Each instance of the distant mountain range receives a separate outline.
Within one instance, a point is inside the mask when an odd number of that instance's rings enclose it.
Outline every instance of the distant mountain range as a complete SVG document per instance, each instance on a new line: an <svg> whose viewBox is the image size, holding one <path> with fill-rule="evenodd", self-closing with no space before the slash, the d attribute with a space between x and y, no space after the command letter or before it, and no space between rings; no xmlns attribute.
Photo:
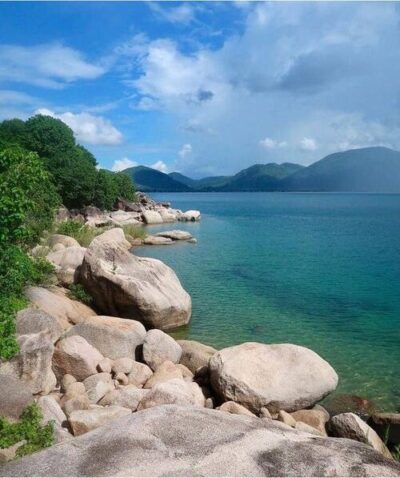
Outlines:
<svg viewBox="0 0 400 478"><path fill-rule="evenodd" d="M257 164L243 170L232 176L222 176L208 177L196 180L183 175L177 172L166 174L144 166L129 168L123 171L133 179L138 190L149 192L169 192L212 191L219 192L254 191L355 192L400 192L400 152L383 147L370 147L350 150L329 155L307 167L292 163L274 164Z"/></svg>

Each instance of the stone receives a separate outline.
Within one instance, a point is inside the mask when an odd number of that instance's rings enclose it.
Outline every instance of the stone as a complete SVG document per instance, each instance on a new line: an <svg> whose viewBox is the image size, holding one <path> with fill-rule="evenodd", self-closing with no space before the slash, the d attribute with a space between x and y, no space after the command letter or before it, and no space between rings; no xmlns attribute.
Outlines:
<svg viewBox="0 0 400 478"><path fill-rule="evenodd" d="M80 270L85 253L86 248L78 246L64 248L63 250L53 251L47 255L47 260L55 266L57 277L62 284L68 286L78 281Z"/></svg>
<svg viewBox="0 0 400 478"><path fill-rule="evenodd" d="M389 413L377 412L369 419L368 423L378 434L382 439L387 440L388 443L394 446L400 445L400 413Z"/></svg>
<svg viewBox="0 0 400 478"><path fill-rule="evenodd" d="M65 440L72 438L72 435L63 427L67 422L67 418L56 399L50 396L43 396L38 399L38 404L42 411L43 419L40 425L45 425L51 421L53 422L54 430L55 442L59 443Z"/></svg>
<svg viewBox="0 0 400 478"><path fill-rule="evenodd" d="M296 422L296 423L294 428L297 430L314 435L321 436L326 436L326 433L323 433L321 432L317 429L316 428L305 423L300 421Z"/></svg>
<svg viewBox="0 0 400 478"><path fill-rule="evenodd" d="M296 421L292 416L292 415L288 413L283 410L280 410L278 413L278 420L283 423L284 423L289 426L294 428L296 425Z"/></svg>
<svg viewBox="0 0 400 478"><path fill-rule="evenodd" d="M72 375L70 374L65 374L62 378L61 383L61 387L64 392L65 392L70 384L77 382L76 378Z"/></svg>
<svg viewBox="0 0 400 478"><path fill-rule="evenodd" d="M172 210L165 208L159 208L157 212L159 213L162 219L163 223L172 223L176 221L177 221L177 214L172 211Z"/></svg>
<svg viewBox="0 0 400 478"><path fill-rule="evenodd" d="M65 206L60 206L56 214L55 221L58 223L64 222L70 218L70 214L68 210Z"/></svg>
<svg viewBox="0 0 400 478"><path fill-rule="evenodd" d="M200 407L205 407L205 398L199 386L193 382L187 382L182 379L173 379L168 381L156 384L142 400L138 406L138 410L141 410L161 405L170 404L182 405Z"/></svg>
<svg viewBox="0 0 400 478"><path fill-rule="evenodd" d="M325 417L325 422L328 422L330 419L330 415L328 411L322 406L320 404L316 404L312 409L313 410L322 411Z"/></svg>
<svg viewBox="0 0 400 478"><path fill-rule="evenodd" d="M65 400L61 402L61 406L67 416L69 416L73 411L78 410L88 410L91 404L87 395L79 395Z"/></svg>
<svg viewBox="0 0 400 478"><path fill-rule="evenodd" d="M47 255L50 251L50 249L48 246L40 245L35 245L37 246L33 247L30 253L31 256L36 257L43 257ZM59 245L63 248L65 247L63 246Z"/></svg>
<svg viewBox="0 0 400 478"><path fill-rule="evenodd" d="M199 221L201 217L200 211L194 210L190 210L181 214L178 218L180 221L193 222Z"/></svg>
<svg viewBox="0 0 400 478"><path fill-rule="evenodd" d="M194 376L194 374L184 365L179 363L175 365L181 370L183 378L186 379L191 380L189 381L193 380Z"/></svg>
<svg viewBox="0 0 400 478"><path fill-rule="evenodd" d="M65 392L68 397L71 397L79 395L84 394L86 393L86 389L84 383L80 382L73 382L68 385Z"/></svg>
<svg viewBox="0 0 400 478"><path fill-rule="evenodd" d="M113 364L113 362L112 360L108 358L104 358L104 359L100 361L97 367L98 371L100 372L111 373Z"/></svg>
<svg viewBox="0 0 400 478"><path fill-rule="evenodd" d="M327 436L325 425L328 420L326 415L323 411L316 409L312 409L310 410L299 410L292 413L291 412L291 416L298 422L299 421L304 423L318 430L322 436Z"/></svg>
<svg viewBox="0 0 400 478"><path fill-rule="evenodd" d="M77 380L82 381L88 377L96 373L97 366L102 359L104 358L98 350L91 345L82 337L77 335L73 335L59 341L56 346L53 357L53 369L59 378L66 374L72 374Z"/></svg>
<svg viewBox="0 0 400 478"><path fill-rule="evenodd" d="M17 339L19 346L19 353L13 361L16 365L19 376L24 382L28 383L33 392L47 394L55 388L56 384L56 377L52 369L52 359L54 350L53 339L49 330L45 330L35 334L19 335Z"/></svg>
<svg viewBox="0 0 400 478"><path fill-rule="evenodd" d="M67 335L78 335L84 338L94 347L105 356L113 360L126 357L130 358L134 360L137 354L137 349L143 342L146 332L144 326L138 321L106 316L93 316L86 319L85 322L78 324L71 328Z"/></svg>
<svg viewBox="0 0 400 478"><path fill-rule="evenodd" d="M99 373L86 378L83 382L89 399L92 404L95 404L101 399L109 392L115 388L111 375L106 373Z"/></svg>
<svg viewBox="0 0 400 478"><path fill-rule="evenodd" d="M111 406L104 408L95 408L88 410L77 410L72 412L69 417L69 422L74 435L78 436L100 427L109 422L123 416L131 414L131 410L130 409L118 406Z"/></svg>
<svg viewBox="0 0 400 478"><path fill-rule="evenodd" d="M181 370L174 363L169 361L165 361L157 368L152 376L148 379L144 385L144 388L151 388L157 384L162 383L168 381L172 379L183 379L183 375Z"/></svg>
<svg viewBox="0 0 400 478"><path fill-rule="evenodd" d="M163 223L163 220L159 212L151 210L146 210L142 212L143 218L143 219L146 224L159 224Z"/></svg>
<svg viewBox="0 0 400 478"><path fill-rule="evenodd" d="M68 329L73 324L83 321L88 317L95 315L95 311L81 302L70 299L66 296L67 290L55 287L48 289L41 287L29 287L25 290L25 294L35 307L45 312L56 319L64 330Z"/></svg>
<svg viewBox="0 0 400 478"><path fill-rule="evenodd" d="M140 321L148 328L170 329L187 323L191 315L191 300L189 295L182 287L174 271L159 260L135 256L115 241L104 241L104 233L94 239L86 252L81 271L81 281L85 288L94 299L96 306L102 311L111 315Z"/></svg>
<svg viewBox="0 0 400 478"><path fill-rule="evenodd" d="M267 407L262 407L259 414L260 418L271 419L272 419L272 417Z"/></svg>
<svg viewBox="0 0 400 478"><path fill-rule="evenodd" d="M307 348L291 344L277 344L246 343L226 348L214 354L209 363L211 384L217 395L226 401L232 400L243 405L257 414L262 407L266 407L272 412L283 410L290 412L309 407L319 401L336 388L338 381L338 376L332 367L324 360L314 352Z"/></svg>
<svg viewBox="0 0 400 478"><path fill-rule="evenodd" d="M206 397L205 404L205 408L212 409L215 407L214 399L211 397L207 398Z"/></svg>
<svg viewBox="0 0 400 478"><path fill-rule="evenodd" d="M182 350L182 357L181 355L180 363L184 365L190 369L194 373L200 368L208 365L210 358L218 351L214 348L196 341L190 340L178 340L177 343L181 346Z"/></svg>
<svg viewBox="0 0 400 478"><path fill-rule="evenodd" d="M0 451L0 464L2 464L12 460L16 457L16 452L17 454L18 449L27 443L26 440L22 440L6 448L1 448Z"/></svg>
<svg viewBox="0 0 400 478"><path fill-rule="evenodd" d="M335 395L324 401L324 406L329 414L332 416L340 414L349 412L354 413L364 419L367 419L371 416L376 412L376 408L374 403L370 400L366 398L358 396L345 394Z"/></svg>
<svg viewBox="0 0 400 478"><path fill-rule="evenodd" d="M140 363L135 361L132 366L131 371L128 375L128 379L130 384L134 384L138 387L142 387L150 378L153 374L152 370L145 364Z"/></svg>
<svg viewBox="0 0 400 478"><path fill-rule="evenodd" d="M97 236L95 238L90 245L90 246L94 247L108 244L109 243L117 244L119 246L127 250L131 249L130 248L130 243L126 240L125 235L123 229L119 228L114 228L109 230L108 230Z"/></svg>
<svg viewBox="0 0 400 478"><path fill-rule="evenodd" d="M131 358L127 357L121 357L123 358L116 359L113 364L112 369L112 371L116 374L121 373L125 374L129 374L131 372L134 362L135 361Z"/></svg>
<svg viewBox="0 0 400 478"><path fill-rule="evenodd" d="M52 447L2 466L1 472L3 476L122 476L264 476L268 477L285 476L308 476L391 477L400 475L400 464L383 456L364 444L352 441L313 436L290 429L282 428L278 421L256 419L203 408L166 405L127 415L110 422L101 428L68 442Z"/></svg>
<svg viewBox="0 0 400 478"><path fill-rule="evenodd" d="M174 241L177 241L181 240L185 241L189 240L193 237L189 232L180 230L173 230L169 231L163 231L156 234L156 236L162 237L170 239Z"/></svg>
<svg viewBox="0 0 400 478"><path fill-rule="evenodd" d="M16 331L18 335L34 334L45 331L49 331L51 338L54 344L58 340L63 332L63 329L57 319L43 311L32 307L28 307L18 312L16 316Z"/></svg>
<svg viewBox="0 0 400 478"><path fill-rule="evenodd" d="M110 213L110 217L112 222L115 226L120 227L128 225L139 225L141 224L140 220L139 222L140 214L135 212L131 212L118 210L119 211L114 211Z"/></svg>
<svg viewBox="0 0 400 478"><path fill-rule="evenodd" d="M80 247L80 245L77 240L69 236L64 235L60 234L54 234L50 237L49 241L49 245L52 249L56 244L62 244L65 248L72 247Z"/></svg>
<svg viewBox="0 0 400 478"><path fill-rule="evenodd" d="M120 389L108 392L100 401L99 404L103 406L108 406L117 405L123 407L128 408L132 411L136 411L141 400L150 393L150 390L142 389L138 388L133 385L128 385Z"/></svg>
<svg viewBox="0 0 400 478"><path fill-rule="evenodd" d="M341 438L347 438L367 444L377 451L381 453L388 458L392 458L392 455L378 435L378 434L359 417L353 413L350 412L337 415L331 418L329 425L329 429L332 435Z"/></svg>
<svg viewBox="0 0 400 478"><path fill-rule="evenodd" d="M126 374L121 372L120 372L115 375L115 380L121 385L127 385L129 384L129 380Z"/></svg>
<svg viewBox="0 0 400 478"><path fill-rule="evenodd" d="M144 339L143 346L143 359L152 370L156 370L163 362L168 361L175 363L179 363L182 354L182 350L179 344L171 337L162 331L157 329L153 329L148 331Z"/></svg>
<svg viewBox="0 0 400 478"><path fill-rule="evenodd" d="M173 241L171 239L163 237L160 237L152 235L148 235L143 241L143 244L148 245L169 245L173 244Z"/></svg>
<svg viewBox="0 0 400 478"><path fill-rule="evenodd" d="M29 385L18 378L10 375L0 374L0 416L3 417L14 420L19 419L21 414L27 406L31 404L34 400L32 390Z"/></svg>
<svg viewBox="0 0 400 478"><path fill-rule="evenodd" d="M228 401L230 402L224 402L220 407L216 408L221 411L233 414L239 415L243 415L247 416L256 417L254 414L244 407L243 406L232 401Z"/></svg>

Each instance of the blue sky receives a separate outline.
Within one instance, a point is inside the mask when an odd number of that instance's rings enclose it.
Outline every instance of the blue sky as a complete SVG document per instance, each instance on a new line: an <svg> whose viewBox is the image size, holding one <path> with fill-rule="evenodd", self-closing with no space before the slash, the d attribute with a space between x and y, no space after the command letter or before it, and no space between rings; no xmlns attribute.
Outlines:
<svg viewBox="0 0 400 478"><path fill-rule="evenodd" d="M400 3L335 3L237 2L144 2L126 3L110 2L0 3L0 119L15 117L26 118L38 111L61 118L73 129L79 141L95 154L101 167L116 170L136 164L144 164L169 172L176 170L194 177L233 173L251 164L288 161L309 164L332 152L363 146L382 145L400 149Z"/></svg>

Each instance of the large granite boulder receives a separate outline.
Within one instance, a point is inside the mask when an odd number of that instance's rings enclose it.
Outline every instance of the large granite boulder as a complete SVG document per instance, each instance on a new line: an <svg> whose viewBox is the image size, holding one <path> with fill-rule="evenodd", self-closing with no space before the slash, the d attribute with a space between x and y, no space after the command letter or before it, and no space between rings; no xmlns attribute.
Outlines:
<svg viewBox="0 0 400 478"><path fill-rule="evenodd" d="M87 318L96 314L91 308L80 302L67 297L67 291L61 288L55 287L48 289L41 287L28 287L25 292L26 296L31 301L33 306L45 312L56 319L64 330L71 327L71 325L83 321Z"/></svg>
<svg viewBox="0 0 400 478"><path fill-rule="evenodd" d="M112 359L127 357L135 359L137 354L137 348L142 344L146 334L146 330L142 323L132 320L106 316L93 316L88 318L83 322L74 326L69 330L68 335L78 335L84 338L105 356Z"/></svg>
<svg viewBox="0 0 400 478"><path fill-rule="evenodd" d="M34 334L45 331L49 332L53 342L57 341L63 333L63 329L57 319L43 311L32 307L28 307L18 312L16 318L16 331L18 335Z"/></svg>
<svg viewBox="0 0 400 478"><path fill-rule="evenodd" d="M100 310L111 315L138 320L149 328L170 329L185 324L189 321L191 313L191 300L189 295L182 287L174 271L159 260L133 256L123 245L108 236L106 241L104 236L109 233L104 233L93 240L86 252L81 271L81 280L87 291L91 294Z"/></svg>
<svg viewBox="0 0 400 478"><path fill-rule="evenodd" d="M145 223L150 225L163 223L163 220L159 212L152 210L145 210L143 213L143 219Z"/></svg>
<svg viewBox="0 0 400 478"><path fill-rule="evenodd" d="M47 260L52 263L55 267L57 277L62 284L67 286L76 282L78 278L81 265L85 254L86 248L78 246L73 247L68 247L61 250L50 252L47 256Z"/></svg>
<svg viewBox="0 0 400 478"><path fill-rule="evenodd" d="M31 387L26 383L14 376L5 374L0 374L0 417L4 417L15 420L19 418L24 409L34 401L33 394Z"/></svg>
<svg viewBox="0 0 400 478"><path fill-rule="evenodd" d="M270 345L258 343L245 343L240 345L226 348L214 354L209 363L211 383L216 393L226 401L232 400L241 404L252 411L257 412L263 407L267 407L272 413L280 410L294 411L312 406L336 388L338 381L338 376L332 367L324 360L314 352L304 347L290 344L278 344Z"/></svg>
<svg viewBox="0 0 400 478"><path fill-rule="evenodd" d="M74 376L77 380L81 381L92 375L97 374L97 366L104 358L100 352L90 344L82 337L77 335L74 335L61 340L57 343L53 357L53 368L58 378L61 379L66 373Z"/></svg>
<svg viewBox="0 0 400 478"><path fill-rule="evenodd" d="M194 374L198 368L207 366L211 357L218 351L212 347L193 340L178 340L177 343L181 346L182 350L182 355L180 361L180 363L184 365L190 369Z"/></svg>
<svg viewBox="0 0 400 478"><path fill-rule="evenodd" d="M72 247L79 247L80 245L77 240L69 236L60 234L54 234L50 237L49 241L49 245L52 249L55 245L60 244L62 244L65 248Z"/></svg>
<svg viewBox="0 0 400 478"><path fill-rule="evenodd" d="M329 425L330 432L336 437L347 438L367 444L390 459L392 456L390 452L374 430L370 427L358 416L352 413L344 413L335 416L330 420Z"/></svg>
<svg viewBox="0 0 400 478"><path fill-rule="evenodd" d="M357 477L400 476L400 464L383 456L366 445L349 440L318 437L287 428L275 421L241 416L203 408L171 406L161 406L128 415L113 421L100 428L78 438L2 466L1 471L2 476L217 476L344 476Z"/></svg>
<svg viewBox="0 0 400 478"><path fill-rule="evenodd" d="M152 370L156 370L163 362L170 361L177 364L180 361L182 350L179 344L170 336L158 329L153 329L148 331L144 339L143 346L143 358L147 365L149 365Z"/></svg>

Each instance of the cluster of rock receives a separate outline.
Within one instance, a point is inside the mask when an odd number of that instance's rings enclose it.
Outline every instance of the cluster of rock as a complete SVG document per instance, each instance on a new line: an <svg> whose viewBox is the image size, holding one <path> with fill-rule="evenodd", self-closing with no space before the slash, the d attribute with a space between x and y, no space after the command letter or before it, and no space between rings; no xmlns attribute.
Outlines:
<svg viewBox="0 0 400 478"><path fill-rule="evenodd" d="M64 207L60 209L56 218L60 222L71 218L79 220L88 225L94 227L114 226L121 227L127 225L132 225L173 223L178 221L189 222L199 221L201 217L200 211L194 210L183 211L179 209L175 209L171 207L170 203L164 202L162 203L156 202L143 193L138 192L137 195L137 201L133 202L122 199L119 199L116 204L116 210L107 212L93 206L88 206L81 210L68 210Z"/></svg>

